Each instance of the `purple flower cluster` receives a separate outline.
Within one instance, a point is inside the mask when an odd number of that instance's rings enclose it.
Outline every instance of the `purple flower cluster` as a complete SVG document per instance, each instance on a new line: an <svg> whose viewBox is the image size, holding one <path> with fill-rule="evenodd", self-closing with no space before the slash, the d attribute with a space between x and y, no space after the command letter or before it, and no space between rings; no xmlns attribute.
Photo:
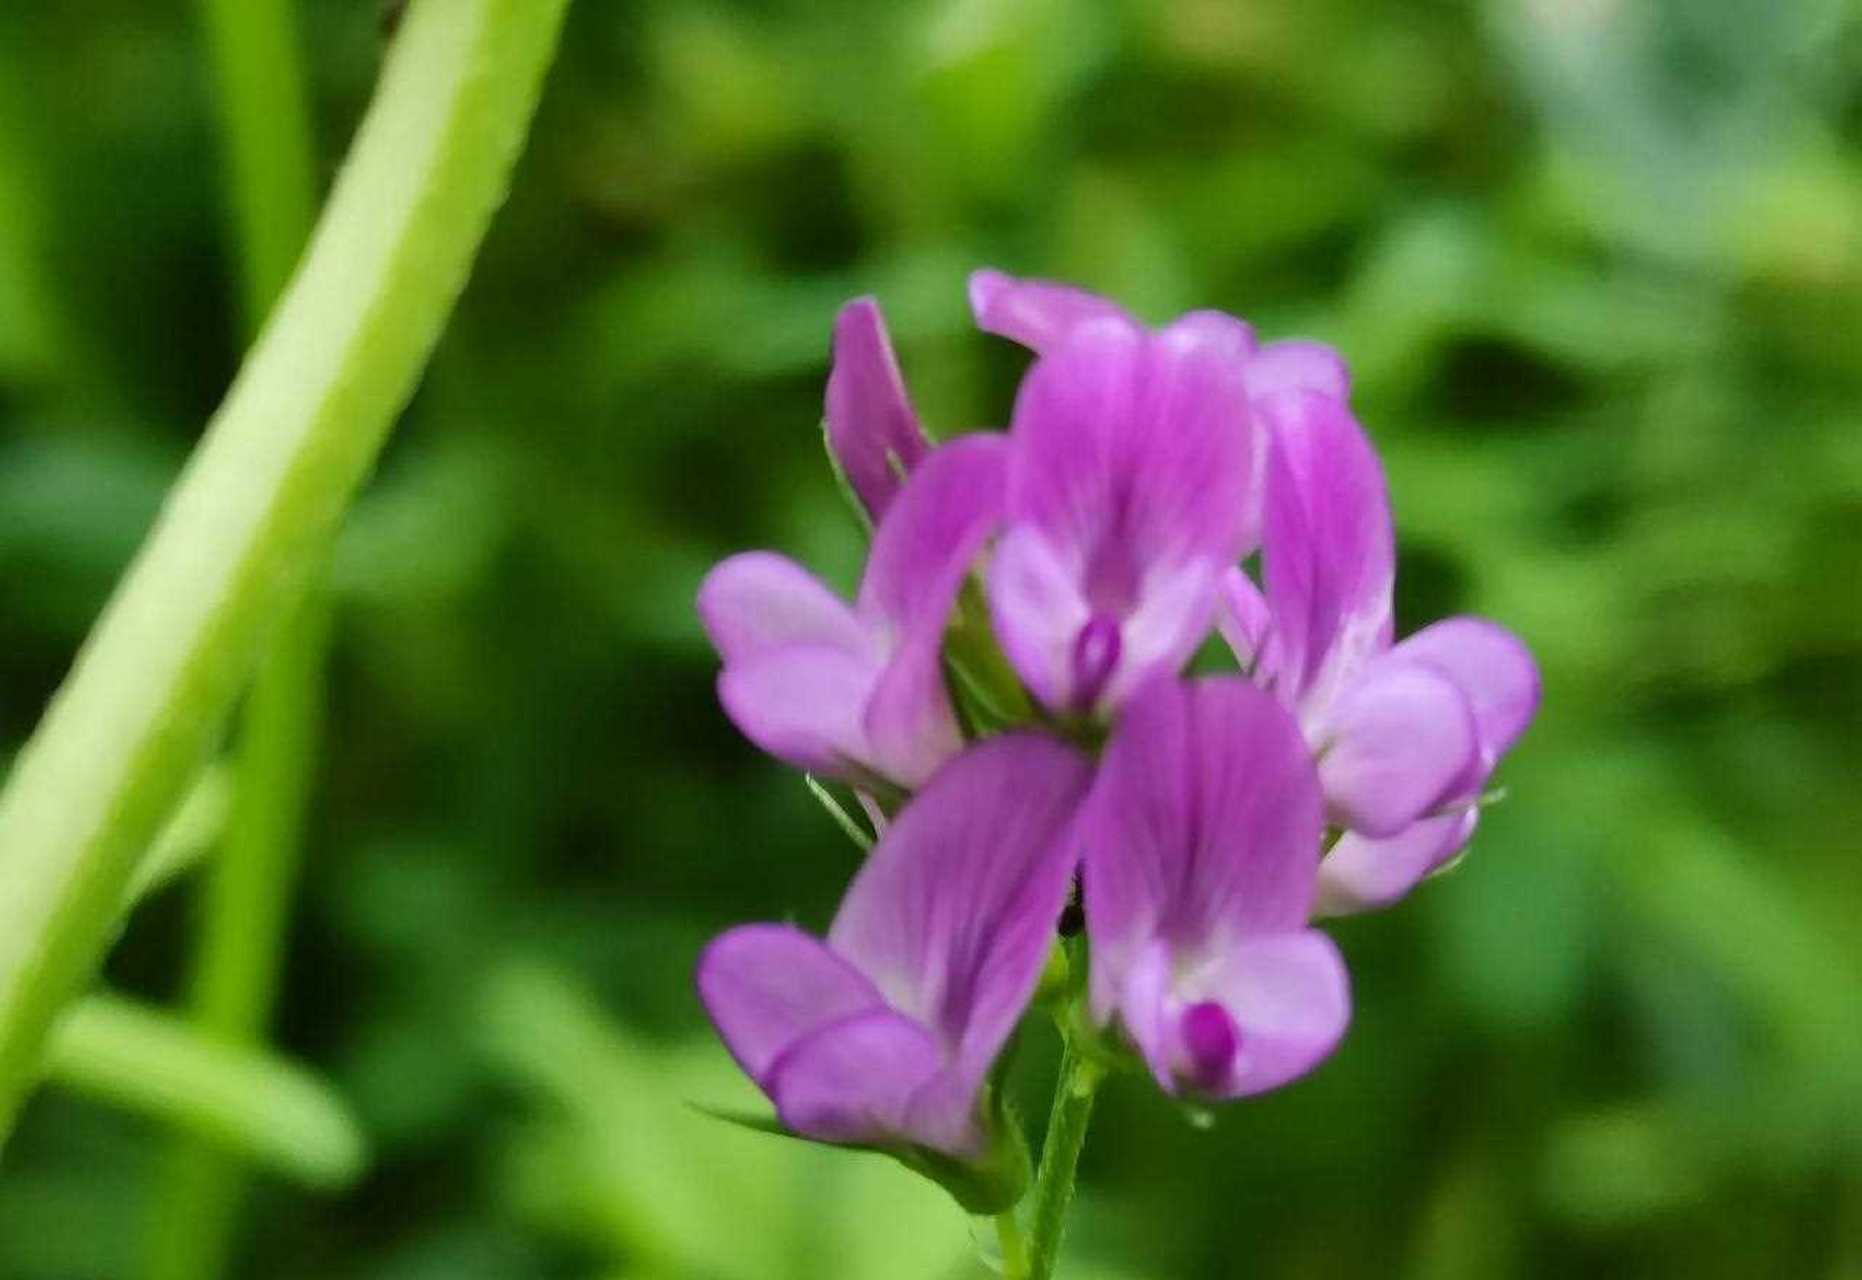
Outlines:
<svg viewBox="0 0 1862 1280"><path fill-rule="evenodd" d="M876 304L857 299L838 317L825 414L830 450L875 527L869 562L851 606L792 561L761 551L729 558L706 578L698 609L723 661L720 700L742 732L777 758L860 789L874 814L893 813L822 942L785 925L747 925L716 939L699 962L699 993L728 1046L795 1134L971 1165L990 1160L998 1120L986 1102L988 1074L1034 993L1077 873L1090 957L1083 1018L1114 1051L1134 1051L1167 1093L1210 1101L1261 1093L1306 1073L1334 1049L1350 1017L1349 981L1340 954L1311 918L1387 905L1457 853L1471 837L1486 779L1536 710L1539 676L1524 645L1493 622L1455 617L1393 644L1394 537L1382 468L1349 407L1348 372L1335 351L1304 341L1259 344L1247 323L1214 311L1194 311L1155 331L1093 294L983 271L969 283L977 324L1035 352L1007 431L970 434L933 447L912 408ZM964 628L990 636L985 657L1015 714L983 713L989 673L965 683L951 637ZM1218 628L1242 674L1184 679L1184 665ZM1240 566L1259 552L1259 585Z"/></svg>

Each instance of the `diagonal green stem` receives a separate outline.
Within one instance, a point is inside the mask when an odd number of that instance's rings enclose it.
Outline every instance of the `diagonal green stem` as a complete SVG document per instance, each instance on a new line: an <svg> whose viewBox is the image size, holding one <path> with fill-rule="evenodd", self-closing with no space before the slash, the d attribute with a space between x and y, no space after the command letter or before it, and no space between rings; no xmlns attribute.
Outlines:
<svg viewBox="0 0 1862 1280"><path fill-rule="evenodd" d="M34 736L19 756L0 806L0 1136L42 1070L45 1033L58 1010L91 975L116 926L135 862L200 767L266 641L272 620L294 607L350 499L411 392L462 286L521 145L566 7L566 0L416 0L393 45L378 92L301 268Z"/></svg>
<svg viewBox="0 0 1862 1280"><path fill-rule="evenodd" d="M1078 1161L1084 1145L1097 1089L1103 1077L1103 1069L1096 1061L1081 1053L1069 1039L1064 1047L1050 1118L1032 1197L1027 1280L1051 1280L1059 1259L1067 1213L1074 1191Z"/></svg>

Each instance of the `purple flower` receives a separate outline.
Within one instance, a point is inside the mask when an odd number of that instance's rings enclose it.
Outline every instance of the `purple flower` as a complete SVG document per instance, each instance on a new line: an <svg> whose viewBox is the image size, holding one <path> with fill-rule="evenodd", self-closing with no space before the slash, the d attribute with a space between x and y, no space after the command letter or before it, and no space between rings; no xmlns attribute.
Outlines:
<svg viewBox="0 0 1862 1280"><path fill-rule="evenodd" d="M944 683L939 657L944 630L963 580L1001 516L1007 444L1000 436L975 435L955 440L928 454L885 511L876 533L856 602L852 608L795 562L769 552L734 555L714 568L700 587L697 610L724 663L718 693L727 713L749 739L772 754L802 768L868 785L878 781L914 789L963 746Z"/></svg>
<svg viewBox="0 0 1862 1280"><path fill-rule="evenodd" d="M1344 405L1330 396L1295 388L1262 398L1260 407L1270 438L1265 499L1264 594L1237 568L1225 576L1222 628L1243 667L1294 712L1317 759L1329 820L1346 832L1321 867L1321 910L1334 913L1385 906L1462 848L1472 831L1478 797L1498 758L1521 734L1537 708L1538 672L1523 643L1495 624L1471 617L1444 620L1392 646L1394 540L1383 472L1367 439Z"/></svg>
<svg viewBox="0 0 1862 1280"><path fill-rule="evenodd" d="M1051 710L1065 714L1109 712L1146 678L1175 671L1210 632L1220 572L1241 553L1254 447L1242 373L1249 335L1239 320L1201 311L1152 334L1114 315L1075 324L1040 356L1022 384L1013 412L1004 531L989 569L988 588L995 629L1006 654L1028 689Z"/></svg>
<svg viewBox="0 0 1862 1280"><path fill-rule="evenodd" d="M1270 696L1241 678L1160 680L1147 685L1124 709L1081 815L1086 920L1091 949L1091 1012L1101 1026L1116 1019L1166 1092L1213 1099L1234 1098L1270 1090L1310 1070L1334 1049L1349 1020L1349 986L1342 959L1328 937L1309 927L1323 819L1314 763L1296 724Z"/></svg>
<svg viewBox="0 0 1862 1280"><path fill-rule="evenodd" d="M938 774L892 824L854 880L824 943L788 926L767 924L736 928L713 941L700 960L697 980L700 997L736 1060L769 1096L789 1130L824 1141L887 1148L920 1147L966 1163L987 1157L992 1125L978 1099L986 1076L1032 995L1068 892L1076 859L1068 828L1091 776L1086 760L1056 740L1007 734L974 747Z"/></svg>
<svg viewBox="0 0 1862 1280"><path fill-rule="evenodd" d="M825 420L828 443L834 459L875 524L880 521L903 486L904 476L920 464L932 448L910 403L879 305L872 297L860 297L845 304L835 319L832 364L826 392Z"/></svg>

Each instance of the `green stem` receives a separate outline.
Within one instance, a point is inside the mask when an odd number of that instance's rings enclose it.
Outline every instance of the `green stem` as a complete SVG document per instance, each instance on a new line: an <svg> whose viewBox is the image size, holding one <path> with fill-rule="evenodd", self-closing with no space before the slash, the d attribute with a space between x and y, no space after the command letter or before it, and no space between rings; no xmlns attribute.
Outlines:
<svg viewBox="0 0 1862 1280"><path fill-rule="evenodd" d="M1005 1280L1026 1280L1028 1273L1027 1246L1014 1210L1012 1208L996 1216L995 1220L1002 1261L1002 1274Z"/></svg>
<svg viewBox="0 0 1862 1280"><path fill-rule="evenodd" d="M317 178L308 100L291 0L199 0L204 33L216 87L217 125L222 142L248 331L257 329L283 289L309 235L316 210Z"/></svg>
<svg viewBox="0 0 1862 1280"><path fill-rule="evenodd" d="M432 350L510 178L566 8L566 0L416 0L396 37L376 96L302 266L38 729L19 757L0 806L0 1138L41 1071L45 1036L56 1013L92 973L116 925L135 862L201 765L265 643L272 620L291 611Z"/></svg>
<svg viewBox="0 0 1862 1280"><path fill-rule="evenodd" d="M261 1043L274 1004L314 760L329 617L328 596L317 590L287 625L262 664L244 708L236 759L237 781L223 847L209 871L191 995L192 1015L200 1030L228 1047ZM224 1273L236 1226L244 1178L242 1163L222 1146L184 1134L170 1153L152 1223L154 1236L144 1258L144 1274L154 1280L201 1280Z"/></svg>
<svg viewBox="0 0 1862 1280"><path fill-rule="evenodd" d="M1069 1039L1064 1048L1051 1113L1033 1193L1027 1280L1051 1280L1058 1262L1067 1212L1073 1196L1078 1161L1086 1138L1097 1089L1104 1075L1099 1063L1079 1052Z"/></svg>
<svg viewBox="0 0 1862 1280"><path fill-rule="evenodd" d="M192 975L191 1013L198 1028L227 1046L261 1044L274 1003L318 732L329 607L323 591L313 588L310 599L289 618L261 664L244 704L235 756L236 792L224 843L207 879ZM218 91L216 98L248 328L255 330L273 306L308 238L315 211L316 172L308 105L291 0L201 0L201 15ZM150 1240L142 1258L146 1280L203 1280L226 1272L244 1185L244 1162L220 1144L184 1132L176 1136L155 1190Z"/></svg>

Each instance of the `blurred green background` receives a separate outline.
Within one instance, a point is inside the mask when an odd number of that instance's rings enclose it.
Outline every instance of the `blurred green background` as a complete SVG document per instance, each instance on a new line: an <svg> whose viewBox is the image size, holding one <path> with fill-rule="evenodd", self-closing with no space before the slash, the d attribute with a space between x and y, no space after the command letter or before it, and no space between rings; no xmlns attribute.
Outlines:
<svg viewBox="0 0 1862 1280"><path fill-rule="evenodd" d="M921 412L942 433L1001 423L1025 358L969 326L963 276L984 263L1101 288L1155 321L1202 304L1340 344L1356 368L1358 411L1386 455L1402 539L1400 626L1477 610L1520 630L1544 662L1546 702L1464 867L1385 914L1337 924L1357 982L1357 1020L1341 1052L1311 1079L1195 1128L1135 1078L1110 1086L1088 1145L1070 1280L1225 1277L1862 1276L1862 120L1862 13L1843 0L1272 0L955 0L920 6L837 0L580 0L510 201L421 393L337 548L333 645L303 879L292 909L275 1041L328 1077L366 1127L374 1160L359 1182L322 1193L255 1171L229 1271L252 1277L954 1280L982 1274L963 1214L893 1166L734 1131L685 1107L755 1101L701 1023L688 970L708 934L746 918L826 923L856 856L791 773L756 755L719 714L690 598L707 563L744 546L778 546L851 587L861 543L823 464L817 430L830 316L848 295L881 296ZM0 760L24 740L238 364L238 269L198 11L180 0L0 7ZM169 1200L167 1123L51 1087L36 1098L0 1172L0 1277L149 1277ZM302 0L300 30L326 181L365 106L383 46L378 11L362 0ZM203 880L193 875L139 907L106 969L112 987L166 1005L182 997ZM1038 1033L1019 1070L1037 1129L1054 1046Z"/></svg>

